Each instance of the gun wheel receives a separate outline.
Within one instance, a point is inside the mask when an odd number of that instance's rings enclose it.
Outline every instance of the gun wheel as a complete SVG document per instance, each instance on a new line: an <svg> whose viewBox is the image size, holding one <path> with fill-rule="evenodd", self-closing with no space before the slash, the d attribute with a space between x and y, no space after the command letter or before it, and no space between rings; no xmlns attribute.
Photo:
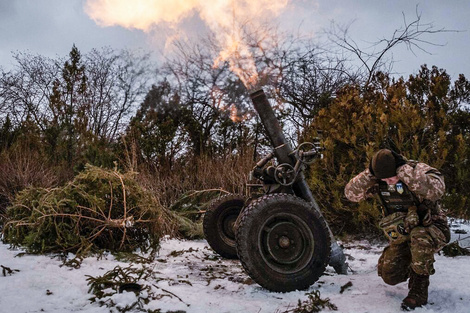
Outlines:
<svg viewBox="0 0 470 313"><path fill-rule="evenodd" d="M237 259L237 254L235 240L235 223L245 204L246 199L242 196L233 194L229 194L213 201L203 217L203 229L205 237L208 243L213 250L224 258L233 259Z"/></svg>
<svg viewBox="0 0 470 313"><path fill-rule="evenodd" d="M317 208L300 198L287 194L270 194L254 200L240 215L236 238L238 255L242 265L251 278L263 287L271 291L284 292L306 289L322 275L329 261L330 249L330 238L326 222Z"/></svg>

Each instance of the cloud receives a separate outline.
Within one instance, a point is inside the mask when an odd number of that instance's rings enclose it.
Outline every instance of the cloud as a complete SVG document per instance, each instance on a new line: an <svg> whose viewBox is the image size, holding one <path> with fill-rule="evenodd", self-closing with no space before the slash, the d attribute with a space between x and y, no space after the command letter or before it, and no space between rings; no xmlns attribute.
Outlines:
<svg viewBox="0 0 470 313"><path fill-rule="evenodd" d="M163 24L176 29L190 16L197 14L216 37L220 51L219 57L215 60L215 64L221 62L228 61L232 70L238 75L247 86L255 84L258 78L256 67L250 49L244 39L246 29L259 30L262 23L268 18L277 17L287 5L290 0L175 0L171 1L155 0L135 0L131 2L124 0L87 0L84 11L97 23L101 26L110 26L117 25L129 28L136 28L150 33L153 27Z"/></svg>
<svg viewBox="0 0 470 313"><path fill-rule="evenodd" d="M15 2L13 1L0 1L0 18L4 19L5 18L12 18L15 14L16 11L15 6Z"/></svg>

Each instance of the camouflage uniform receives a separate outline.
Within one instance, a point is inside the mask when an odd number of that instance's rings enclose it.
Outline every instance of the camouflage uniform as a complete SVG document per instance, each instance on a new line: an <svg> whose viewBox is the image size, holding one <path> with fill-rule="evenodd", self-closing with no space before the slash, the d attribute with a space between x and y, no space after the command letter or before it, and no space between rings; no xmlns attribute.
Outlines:
<svg viewBox="0 0 470 313"><path fill-rule="evenodd" d="M411 196L410 201L404 201L402 206L394 206L403 209L406 213L414 204L419 218L417 226L406 232L405 240L399 241L390 240L390 244L383 252L378 263L378 274L387 284L394 285L407 280L410 275L410 269L420 275L434 275L434 253L441 249L450 239L450 233L446 217L440 208L438 201L444 193L445 189L444 180L440 172L426 164L409 161L396 169L396 175L403 186L401 192L406 188ZM369 168L350 180L345 189L345 195L350 201L357 202L378 194L384 206L384 217L392 213L387 208L394 208L384 196L390 194L382 187L382 182L371 174ZM393 204L400 203L400 199L392 200Z"/></svg>

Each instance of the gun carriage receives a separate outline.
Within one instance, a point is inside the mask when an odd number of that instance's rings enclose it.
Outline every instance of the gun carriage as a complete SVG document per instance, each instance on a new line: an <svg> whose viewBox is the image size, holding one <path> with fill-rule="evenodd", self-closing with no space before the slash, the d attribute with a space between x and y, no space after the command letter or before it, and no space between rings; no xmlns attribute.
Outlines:
<svg viewBox="0 0 470 313"><path fill-rule="evenodd" d="M272 152L258 162L251 172L252 176L262 183L259 185L248 185L249 190L262 185L263 194L253 192L247 197L231 194L221 197L213 202L205 214L203 223L204 233L211 248L225 258L238 258L246 272L256 282L268 290L282 292L305 289L317 281L329 263L338 273L346 274L347 266L342 250L337 244L304 177L303 170L321 156L321 148L318 140L301 144L293 150L285 138L281 127L263 90L261 89L250 94L255 109L259 115L273 148ZM277 162L273 165L269 165L272 160Z"/></svg>

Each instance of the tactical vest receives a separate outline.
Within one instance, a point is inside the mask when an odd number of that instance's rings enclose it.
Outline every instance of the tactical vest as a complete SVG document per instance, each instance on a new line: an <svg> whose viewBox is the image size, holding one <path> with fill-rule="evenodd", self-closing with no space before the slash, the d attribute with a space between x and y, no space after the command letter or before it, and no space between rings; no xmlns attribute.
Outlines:
<svg viewBox="0 0 470 313"><path fill-rule="evenodd" d="M407 212L410 206L418 206L419 202L415 195L412 193L404 183L400 181L393 185L389 185L381 180L379 183L379 194L382 204L384 208L384 216L398 212Z"/></svg>

